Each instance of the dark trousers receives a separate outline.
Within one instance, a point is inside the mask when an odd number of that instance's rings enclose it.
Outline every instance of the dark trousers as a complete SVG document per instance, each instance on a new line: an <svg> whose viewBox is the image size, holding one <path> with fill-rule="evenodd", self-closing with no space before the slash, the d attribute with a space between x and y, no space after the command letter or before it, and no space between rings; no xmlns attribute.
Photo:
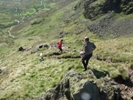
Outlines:
<svg viewBox="0 0 133 100"><path fill-rule="evenodd" d="M92 53L88 55L85 55L82 59L82 63L84 67L85 70L87 70L87 66L89 61L92 56Z"/></svg>
<svg viewBox="0 0 133 100"><path fill-rule="evenodd" d="M59 50L62 54L63 49L61 48L59 48Z"/></svg>
<svg viewBox="0 0 133 100"><path fill-rule="evenodd" d="M63 51L62 48L60 48L58 49L62 52Z"/></svg>

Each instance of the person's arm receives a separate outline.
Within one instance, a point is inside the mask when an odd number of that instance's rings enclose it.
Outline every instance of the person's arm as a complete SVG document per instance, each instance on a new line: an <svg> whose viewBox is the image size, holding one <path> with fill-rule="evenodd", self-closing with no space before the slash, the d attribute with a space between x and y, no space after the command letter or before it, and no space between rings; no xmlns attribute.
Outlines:
<svg viewBox="0 0 133 100"><path fill-rule="evenodd" d="M97 49L96 48L96 46L93 42L93 50Z"/></svg>
<svg viewBox="0 0 133 100"><path fill-rule="evenodd" d="M85 46L84 44L82 51L80 52L81 56L83 54L85 54Z"/></svg>

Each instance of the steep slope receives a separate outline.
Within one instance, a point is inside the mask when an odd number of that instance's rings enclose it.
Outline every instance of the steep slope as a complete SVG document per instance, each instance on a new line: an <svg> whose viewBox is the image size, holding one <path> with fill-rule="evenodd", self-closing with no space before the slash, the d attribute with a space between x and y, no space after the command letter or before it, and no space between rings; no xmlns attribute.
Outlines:
<svg viewBox="0 0 133 100"><path fill-rule="evenodd" d="M0 21L0 28L6 28L11 26L14 25L21 23L26 19L38 12L38 11L50 8L56 1L52 0L51 1L43 0L0 0L0 16L1 14Z"/></svg>
<svg viewBox="0 0 133 100"><path fill-rule="evenodd" d="M133 6L133 1L131 0L86 0L86 2L84 4L84 10L85 8L84 15L85 17L90 19L93 20L98 19L101 15L106 14L109 12L113 12L112 11L116 13L122 13L126 15L132 14L133 13L133 9L132 4Z"/></svg>
<svg viewBox="0 0 133 100"><path fill-rule="evenodd" d="M121 96L123 100L131 100L133 87L132 86L133 82L132 78L133 76L132 72L133 60L133 41L132 37L121 37L113 39L108 39L113 35L107 34L109 38L105 40L99 38L99 36L105 37L102 35L107 31L114 34L113 30L119 33L117 26L118 27L122 24L121 29L128 26L131 36L132 34L132 23L127 24L127 19L131 22L132 18L132 14L120 16L114 12L103 14L94 21L85 18L84 15L85 10L83 5L87 0L83 2L80 0L50 0L50 8L45 9L40 11L34 15L24 20L24 23L19 24L6 29L1 31L5 34L1 36L2 42L0 45L0 99L11 100L19 100L23 99L32 100L39 100L37 99L45 100L44 97L45 93L49 93L48 89L49 90L54 92L53 88L58 90L60 88L55 88L62 84L61 80L63 79L65 74L68 73L66 76L70 77L75 76L72 82L73 85L71 89L72 90L72 94L77 92L75 87L82 86L86 80L86 82L92 80L95 84L97 80L97 86L94 87L99 86L103 90L100 95L97 91L98 96L102 96L101 98L115 98L110 93L114 93L114 87L118 87L122 92L119 91L120 95L115 96ZM79 53L82 48L84 42L83 40L85 36L89 36L91 41L95 42L97 48L94 52L94 56L89 63L89 67L90 69L86 72L82 72L83 69ZM64 52L62 54L58 53L58 49L56 48L56 42L63 38L64 42L63 48ZM64 95L64 90L60 90L59 92L55 91L57 96L58 92L61 100L67 99ZM42 53L44 57L44 61L40 62L39 57L40 53ZM8 37L8 31L10 31L15 38ZM22 51L18 51L21 46L25 49ZM105 95L104 92L108 92L111 96ZM120 32L124 34L125 30ZM48 45L48 48L42 46ZM77 70L78 74L74 74ZM126 23L126 26L122 23ZM91 34L95 32L97 34ZM83 79L80 83L81 78ZM76 79L79 78L79 80Z"/></svg>
<svg viewBox="0 0 133 100"><path fill-rule="evenodd" d="M100 36L104 34L104 36L108 36L109 34L113 34L117 36L122 35L131 35L133 30L132 29L133 15L132 17L133 11L133 1L131 0L85 0L84 2L80 1L80 3L75 6L75 10L77 10L83 8L84 10L84 12L83 13L85 18L92 20L92 23L89 23L89 25L87 25L88 29L92 32L96 34L99 34Z"/></svg>

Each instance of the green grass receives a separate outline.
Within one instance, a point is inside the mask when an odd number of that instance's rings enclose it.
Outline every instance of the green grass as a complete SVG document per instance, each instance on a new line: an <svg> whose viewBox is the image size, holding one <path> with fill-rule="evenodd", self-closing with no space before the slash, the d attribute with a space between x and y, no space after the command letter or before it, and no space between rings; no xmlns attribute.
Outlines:
<svg viewBox="0 0 133 100"><path fill-rule="evenodd" d="M0 54L3 54L10 51L10 50L7 45L2 45L4 46L0 46L1 50L0 48Z"/></svg>
<svg viewBox="0 0 133 100"><path fill-rule="evenodd" d="M79 72L82 72L83 68L80 58L66 58L69 57L74 57L79 56L78 50L83 43L83 41L81 41L81 43L71 42L70 46L71 48L69 49L77 50L76 52L67 50L62 54L55 57L51 57L50 55L58 50L55 51L51 50L43 50L33 54L30 54L31 51L24 52L20 53L22 52L13 51L8 54L8 56L6 53L4 58L3 57L2 65L6 65L7 67L1 69L8 74L4 74L0 76L1 80L0 83L2 88L0 92L1 93L0 98L5 98L11 100L16 99L26 98L34 96L38 96L40 95L49 89L55 86L61 79L66 72L73 69ZM128 73L125 64L129 64L133 61L130 62L124 62L127 60L127 61L130 59L126 57L129 52L130 56L132 53L132 49L131 44L132 46L132 41L128 38L120 38L112 40L103 40L105 41L95 38L91 39L96 42L97 48L94 52L94 56L99 55L102 53L104 58L110 57L114 58L113 54L118 56L116 57L121 60L122 59L122 55L124 60L120 62L111 62L109 63L105 61L104 60L100 61L96 59L91 59L89 63L89 67L91 70L95 70L101 72L108 72L112 79L120 75L125 79L128 77ZM40 40L36 37L27 37L25 43L23 40L25 39L17 39L15 43L17 45L16 46L20 44L23 46L27 44L28 47L37 41L41 41L41 37ZM44 57L44 61L42 62L39 61L39 53L42 52L47 56ZM68 42L77 39L75 35L75 39L73 38L66 38L66 42ZM127 54L124 55L124 51L124 50L128 48L131 50L129 50ZM34 40L29 41L28 42L28 38L32 38ZM97 77L99 77L102 75L97 73ZM76 43L77 48L72 46ZM119 53L123 54L119 57L118 55ZM115 48L116 44L115 44L117 41L117 48ZM125 48L122 47L121 42L124 46ZM8 64L6 60L5 59L8 58ZM109 52L110 47L114 50L110 50ZM99 50L100 48L102 51L101 53ZM128 44L126 46L123 44ZM94 36L92 35L92 37L96 37ZM131 60L132 56L130 58ZM122 42L120 41L123 40Z"/></svg>
<svg viewBox="0 0 133 100"><path fill-rule="evenodd" d="M0 91L3 91L1 95L1 97L6 97L6 98L11 100L16 99L20 99L17 97L23 98L32 97L30 96L36 95L36 96L43 92L44 92L49 89L56 85L60 80L62 75L67 72L70 68L71 67L76 67L76 64L75 66L70 64L70 60L56 59L46 58L44 62L39 62L39 60L37 56L37 54L33 55L26 56L26 58L25 59L25 55L29 54L28 53L20 54L22 53L15 53L11 55L8 56L12 56L12 58L10 58L10 62L9 62L8 66L12 66L12 68L6 68L10 73L10 78L7 78L6 82L8 82L8 84L4 85L4 82L1 82L1 86L3 86L2 90ZM18 55L20 56L15 59L15 55L16 56ZM11 60L13 58L14 58L14 61ZM19 94L20 92L18 91L21 91L21 94ZM32 57L34 56L35 58ZM18 62L20 63L15 63ZM75 61L74 59L73 61ZM17 88L16 86L17 84ZM22 62L19 62L20 61ZM13 91L10 91L11 90Z"/></svg>
<svg viewBox="0 0 133 100"><path fill-rule="evenodd" d="M105 61L103 61L91 60L90 63L90 68L93 70L94 69L101 72L108 72L110 77L113 78L118 77L116 76L120 75L124 78L122 79L127 79L128 77L128 72L126 67L125 64L119 63L109 63Z"/></svg>
<svg viewBox="0 0 133 100"><path fill-rule="evenodd" d="M82 21L87 24L90 21L83 18L83 16L78 16L74 15L74 11L69 10L74 5L70 5L70 7L62 8L66 11L59 10L54 12L50 10L44 14L41 18L35 18L31 21L29 21L30 24L23 24L23 27L16 31L11 32L19 38L15 39L9 39L8 41L12 45L4 43L0 45L0 54L2 54L0 57L0 64L1 62L0 69L4 72L0 76L0 99L4 98L8 100L19 100L39 96L43 94L48 90L56 86L60 81L65 74L70 70L75 70L83 74L83 67L81 62L81 58L79 58L79 53L84 43L84 37L87 36L89 37L91 41L95 43L97 47L94 53L94 58L90 60L88 68L94 72L99 78L103 77L103 74L109 73L110 77L114 78L120 75L126 80L128 77L127 65L133 69L133 41L132 37L122 37L115 39L109 39L103 40L99 38L96 34L92 34L91 32L87 30L86 26L82 24ZM32 54L30 53L35 50L39 47L37 46L28 51L18 52L18 48L21 46L25 48L29 48L29 47L33 46L40 41L44 41L44 43L50 44L52 43L56 45L57 41L59 41L60 37L59 32L63 30L64 48L63 54L53 55L53 54L58 52L58 48L50 49L42 49ZM44 54L44 61L40 62L39 60L39 56L41 52ZM55 6L53 3L49 6ZM37 23L33 25L30 23ZM48 13L49 11L54 13ZM8 28L7 30L4 32L7 32Z"/></svg>
<svg viewBox="0 0 133 100"><path fill-rule="evenodd" d="M125 37L116 39L105 40L96 44L97 45L99 45L99 47L96 51L96 55L100 57L102 59L108 59L108 58L112 60L112 62L124 62L122 63L128 62L128 63L132 62L132 57L133 57L132 53L133 51L133 47L130 45L133 45L133 43L132 38L125 38L127 37L123 38ZM125 42L122 42L123 41Z"/></svg>

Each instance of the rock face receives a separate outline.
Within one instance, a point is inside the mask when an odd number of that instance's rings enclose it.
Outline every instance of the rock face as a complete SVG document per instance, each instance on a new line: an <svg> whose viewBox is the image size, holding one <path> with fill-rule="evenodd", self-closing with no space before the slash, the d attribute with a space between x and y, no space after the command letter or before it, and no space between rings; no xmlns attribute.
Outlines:
<svg viewBox="0 0 133 100"><path fill-rule="evenodd" d="M132 34L133 30L133 18L125 17L124 16L128 15L133 14L133 1L131 0L85 0L81 0L80 2L76 4L74 8L75 10L79 10L84 9L83 14L86 19L90 19L91 20L90 23L87 24L88 29L93 33L98 34L100 36L112 36L112 34L118 37L119 36L128 35L130 36ZM123 16L123 18L119 19L117 19L121 16L120 14L124 15Z"/></svg>
<svg viewBox="0 0 133 100"><path fill-rule="evenodd" d="M84 4L84 10L85 8L84 15L85 17L90 19L93 20L97 19L98 18L103 14L105 14L111 11L113 11L117 13L121 13L122 11L125 15L132 14L133 12L133 8L132 4L133 6L133 1L131 0L105 0L98 2L98 0L86 0L86 2Z"/></svg>
<svg viewBox="0 0 133 100"><path fill-rule="evenodd" d="M117 86L109 77L105 77L101 79L97 79L91 70L89 70L83 73L82 74L77 72L73 70L70 70L66 75L61 81L55 88L48 91L46 93L44 96L40 97L40 100L122 100L120 94L119 88Z"/></svg>
<svg viewBox="0 0 133 100"><path fill-rule="evenodd" d="M110 36L112 34L116 36L129 35L131 35L133 31L133 24L132 26L133 22L133 18L117 19L117 21L114 15L114 12L110 12L112 13L109 13L104 17L99 20L96 21L91 23L92 24L88 25L88 29L92 32L99 35L99 36L101 35L105 35L105 36L109 35Z"/></svg>
<svg viewBox="0 0 133 100"><path fill-rule="evenodd" d="M76 99L74 100L100 100L100 94L99 89L96 84L92 83L94 82L87 81L81 85L84 85L80 87L79 87L78 91L75 91L78 93L74 93L74 96L72 96Z"/></svg>

